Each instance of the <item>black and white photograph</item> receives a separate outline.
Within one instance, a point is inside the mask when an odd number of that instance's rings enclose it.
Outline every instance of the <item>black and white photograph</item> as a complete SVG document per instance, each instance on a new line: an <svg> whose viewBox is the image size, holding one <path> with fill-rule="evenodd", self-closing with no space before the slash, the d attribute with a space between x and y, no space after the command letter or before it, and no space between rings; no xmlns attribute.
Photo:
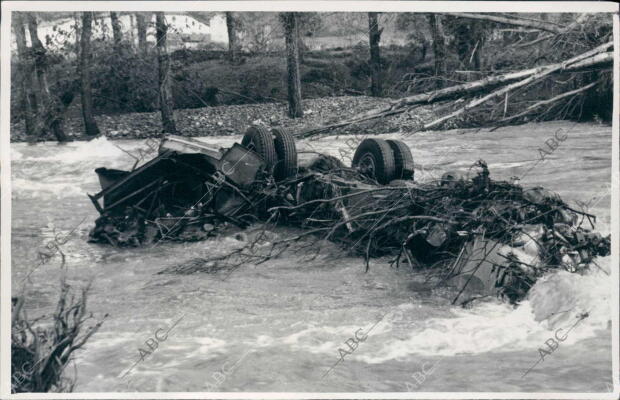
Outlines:
<svg viewBox="0 0 620 400"><path fill-rule="evenodd" d="M618 5L611 2L285 1L83 1L3 1L1 20L1 315L0 397L8 399L238 399L551 398L619 399L619 202Z"/></svg>

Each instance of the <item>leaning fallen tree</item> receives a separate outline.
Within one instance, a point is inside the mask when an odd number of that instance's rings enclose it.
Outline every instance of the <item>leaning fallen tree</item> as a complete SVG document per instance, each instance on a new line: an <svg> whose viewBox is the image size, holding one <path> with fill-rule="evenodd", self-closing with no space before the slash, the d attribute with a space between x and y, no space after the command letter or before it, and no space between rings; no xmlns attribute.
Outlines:
<svg viewBox="0 0 620 400"><path fill-rule="evenodd" d="M534 68L497 75L487 77L483 79L449 87L442 89L410 96L393 101L386 106L360 114L348 120L309 129L299 132L298 136L304 138L328 132L334 129L406 112L420 106L473 96L490 91L488 94L473 99L464 106L447 115L423 125L420 129L428 129L436 127L450 119L457 117L472 109L499 97L507 95L509 92L541 82L551 75L563 72L579 71L590 68L609 68L613 61L613 42L609 41L593 49L561 62ZM559 100L567 96L555 96L551 101ZM582 88L573 94L579 93L587 89Z"/></svg>
<svg viewBox="0 0 620 400"><path fill-rule="evenodd" d="M278 146L281 161L270 163L264 161L272 155L263 139L272 137L265 129L254 128L260 154L236 145L221 156L189 139L167 139L162 154L136 171L124 174L99 194L91 197L101 213L91 234L91 241L119 246L142 246L168 240L198 240L215 235L228 223L245 229L251 226L260 233L246 244L226 254L173 266L161 272L179 273L231 271L245 264L259 264L292 249L305 249L317 256L325 241L337 243L350 252L364 257L367 269L372 257L390 257L392 265L408 264L411 268L426 273L431 284L456 286L458 290L453 303L470 300L470 292L503 297L512 303L522 299L536 280L550 271L562 269L580 274L595 264L596 257L609 255L610 239L594 231L595 216L569 206L559 196L540 187L527 189L514 183L493 180L484 160L472 166L467 174L447 173L438 182L418 183L411 180L408 151L394 141L367 139L361 144L354 158L359 163L349 168L333 157L320 155L297 169L297 161L290 158L295 143L285 134L284 146ZM279 240L265 240L265 233L276 226L290 226L304 229L301 233ZM209 158L220 157L216 167L210 164ZM283 164L289 172L271 174L282 169ZM101 207L97 201L103 197L105 205Z"/></svg>

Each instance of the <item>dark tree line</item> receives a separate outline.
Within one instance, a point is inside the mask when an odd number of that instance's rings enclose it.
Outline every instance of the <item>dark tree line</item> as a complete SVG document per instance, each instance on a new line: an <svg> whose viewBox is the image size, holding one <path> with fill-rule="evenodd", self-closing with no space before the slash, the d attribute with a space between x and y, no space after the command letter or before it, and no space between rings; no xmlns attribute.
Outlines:
<svg viewBox="0 0 620 400"><path fill-rule="evenodd" d="M49 88L47 76L49 64L47 51L38 37L38 22L33 14L16 12L12 23L16 39L21 85L21 96L25 110L24 115L26 129L29 136L34 137L51 132L60 143L67 140L63 127L64 112L73 99L75 90L74 85L59 93L52 93ZM27 27L31 45L27 47L26 34Z"/></svg>
<svg viewBox="0 0 620 400"><path fill-rule="evenodd" d="M37 17L31 13L15 13L13 27L18 49L19 62L23 68L19 68L25 124L28 136L34 138L39 137L49 131L53 133L58 141L67 141L63 128L64 114L78 92L80 96L85 136L97 136L100 132L94 116L90 74L92 59L91 49L93 12L82 12L80 18L76 20L77 80L62 93L52 93L47 82L47 50L38 37ZM158 89L158 96L162 122L162 132L167 133L176 133L171 86L171 65L167 47L167 35L168 29L163 12L155 12ZM284 28L287 53L289 114L292 118L303 117L299 66L300 60L300 47L304 47L299 30L300 13L281 13L281 20ZM238 52L237 35L239 21L232 12L226 12L225 16L229 38L229 58L232 63L238 62ZM118 12L109 12L112 29L113 48L117 64L124 50L122 28ZM148 13L136 13L138 51L144 55L148 53L146 37ZM114 77L116 82L111 84L117 100L121 106L125 103L127 87L123 83L127 78L121 68ZM26 43L26 27L28 31L32 45L28 47Z"/></svg>
<svg viewBox="0 0 620 400"><path fill-rule="evenodd" d="M67 140L63 127L64 114L76 95L80 96L85 136L97 136L100 132L94 116L91 82L93 12L82 12L76 22L77 80L61 90L52 92L47 81L48 58L46 49L38 36L37 17L32 13L15 13L13 24L20 64L20 77L25 124L28 136L35 138L51 131L59 142ZM305 47L299 27L316 25L318 16L306 13L286 12L279 15L283 29L286 47L288 102L288 113L291 118L303 117L303 108L301 98L300 65ZM167 35L168 29L163 12L155 12L158 91L163 133L176 133L176 126L174 118L171 85L171 65L167 47ZM381 96L381 62L379 45L382 30L378 25L378 13L369 13L370 64L372 70L371 91L374 96ZM239 48L237 37L241 22L233 12L225 12L229 40L228 57L232 64L239 62ZM123 44L123 31L118 12L109 12L112 31L112 47L114 51L114 63L119 64L126 49ZM146 36L148 21L152 14L146 13L135 13L138 52L145 56L148 52ZM115 70L111 88L121 109L126 102L127 87L124 83L128 78L124 69ZM26 28L30 36L31 46L26 45Z"/></svg>
<svg viewBox="0 0 620 400"><path fill-rule="evenodd" d="M60 143L68 140L63 128L65 113L78 93L80 97L85 136L97 136L100 132L94 117L91 83L92 54L91 47L94 12L83 12L76 18L75 29L77 59L75 79L50 87L47 76L51 61L47 50L39 37L37 16L33 13L13 12L12 25L17 47L19 89L27 137L34 139L51 132ZM176 133L170 84L170 62L167 49L167 27L163 13L156 14L156 42L158 66L159 96L163 133ZM110 12L115 58L112 62L119 63L125 50L123 46L123 33L119 15L115 12ZM152 13L136 13L138 48L138 52L145 56L148 52L147 41L147 19L151 17ZM127 87L124 83L127 78L121 68L110 85L114 87L115 96L121 105L125 102ZM31 46L27 45L27 35L28 34Z"/></svg>
<svg viewBox="0 0 620 400"><path fill-rule="evenodd" d="M132 15L132 36L136 31L137 47L127 45L121 20L122 13L110 12L111 39L108 43L111 50L109 76L93 75L98 65L93 66L93 56L101 58L97 42L108 38L93 38L93 24L103 13L74 13L76 46L71 45L70 51L75 58L75 74L70 74L70 79L49 79L59 73L53 67L55 53L48 50L39 37L37 17L34 13L13 13L12 24L17 50L18 67L16 73L18 80L19 100L28 137L36 138L49 133L59 141L67 140L63 127L64 115L75 97L79 95L85 135L91 137L100 133L94 115L93 86L97 102L100 98L113 100L120 110L125 110L135 101L148 105L136 111L150 110L156 103L160 109L163 133L176 133L172 88L172 71L174 67L168 51L168 25L162 12L155 13L155 42L149 49L146 32L154 13L137 12ZM497 46L497 38L493 39L490 35L498 26L543 33L532 36L532 42L519 45L524 46L555 38L562 43L579 42L573 37L582 23L569 20L556 22L503 14L448 13L441 14L402 13L397 15L396 29L407 32L409 43L421 47L421 72L417 69L408 75L430 75L413 92L444 89L449 81L471 81L472 77L478 79L481 74L471 74L485 69L483 53L486 47ZM323 22L319 13L282 12L278 16L284 38L285 48L288 115L292 118L304 117L300 71L300 64L307 49L303 38L313 34ZM389 68L401 61L393 59L394 51L381 46L383 27L387 25L387 17L380 13L372 12L366 14L368 26L361 29L368 34L368 59L363 56L360 76L372 96L381 96L393 90L394 71ZM246 40L249 24L246 14L224 12L228 37L227 57L232 66L245 63L241 42ZM208 24L213 13L188 12L188 15ZM425 67L426 49L432 46L433 62ZM101 89L93 78L106 81L107 88ZM149 55L156 61L156 69L152 63L143 63ZM151 91L141 92L144 81ZM134 63L129 68L122 64L129 60ZM406 67L417 63L410 58ZM576 51L568 49L567 56Z"/></svg>

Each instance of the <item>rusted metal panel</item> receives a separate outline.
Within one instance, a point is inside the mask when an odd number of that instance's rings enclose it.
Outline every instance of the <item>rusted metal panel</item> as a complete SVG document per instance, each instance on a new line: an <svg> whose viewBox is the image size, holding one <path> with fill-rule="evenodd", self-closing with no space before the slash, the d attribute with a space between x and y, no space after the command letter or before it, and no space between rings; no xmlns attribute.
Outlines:
<svg viewBox="0 0 620 400"><path fill-rule="evenodd" d="M170 135L163 139L158 153L162 154L169 150L181 154L203 154L213 159L213 163L217 163L222 157L222 153L220 150L210 147L206 144L195 139L173 135Z"/></svg>
<svg viewBox="0 0 620 400"><path fill-rule="evenodd" d="M234 183L242 188L250 185L254 183L256 179L259 170L266 166L259 154L236 143L225 152L220 161L219 166L219 170Z"/></svg>

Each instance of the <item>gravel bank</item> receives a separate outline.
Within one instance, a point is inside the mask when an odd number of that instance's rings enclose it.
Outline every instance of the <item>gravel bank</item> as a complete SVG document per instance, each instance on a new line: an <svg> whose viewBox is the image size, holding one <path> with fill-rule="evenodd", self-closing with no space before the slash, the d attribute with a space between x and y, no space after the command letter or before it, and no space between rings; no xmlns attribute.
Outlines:
<svg viewBox="0 0 620 400"><path fill-rule="evenodd" d="M359 113L365 112L386 105L391 99L360 96L346 96L304 100L305 116L299 119L290 119L287 115L287 105L282 103L268 103L248 105L235 105L175 110L176 123L179 134L186 136L235 135L243 133L251 124L258 123L270 126L285 126L293 132L329 123L345 120ZM159 112L151 113L135 113L111 115L100 115L95 117L102 134L110 138L129 139L155 137L161 134L161 121ZM401 131L412 131L418 128L423 121L427 121L433 117L432 109L427 107L379 120L372 121L339 129L336 133L370 133L377 134ZM84 140L81 117L68 117L65 121L65 130L68 136L75 140ZM23 122L11 124L11 141L17 142L26 140ZM51 135L40 140L54 140Z"/></svg>

